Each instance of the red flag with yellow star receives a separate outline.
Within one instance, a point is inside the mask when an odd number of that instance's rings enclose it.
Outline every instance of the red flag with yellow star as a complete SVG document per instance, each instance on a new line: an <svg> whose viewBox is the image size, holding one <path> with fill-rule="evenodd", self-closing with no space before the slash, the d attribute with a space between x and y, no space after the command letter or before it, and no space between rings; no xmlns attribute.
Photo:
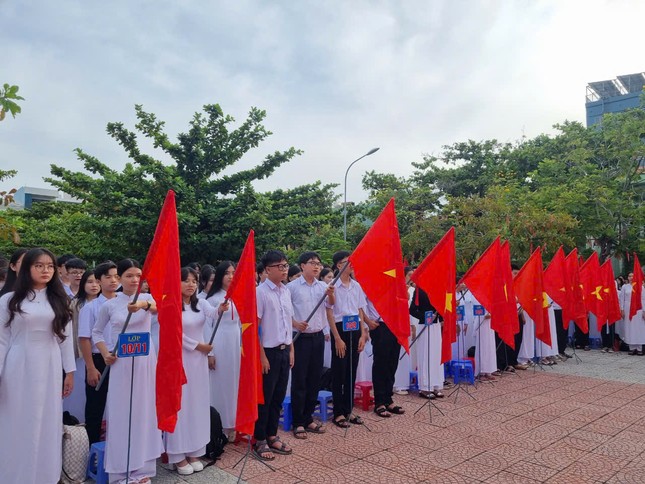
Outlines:
<svg viewBox="0 0 645 484"><path fill-rule="evenodd" d="M493 282L493 275L496 270L496 265L498 261L498 255L500 248L500 237L498 236L468 270L460 280L458 284L464 283L475 297L486 309L490 313L492 305L491 289Z"/></svg>
<svg viewBox="0 0 645 484"><path fill-rule="evenodd" d="M574 320L573 315L571 296L571 286L567 272L564 252L561 245L553 257L550 263L544 272L543 277L544 288L547 293L562 309L562 317L564 330L568 329L570 321Z"/></svg>
<svg viewBox="0 0 645 484"><path fill-rule="evenodd" d="M406 286L401 245L399 235L398 223L396 218L394 198L392 198L385 207L349 258L354 270L355 277L385 323L401 345L409 352L410 321L408 307L408 294Z"/></svg>
<svg viewBox="0 0 645 484"><path fill-rule="evenodd" d="M638 310L642 309L642 300L643 278L643 272L638 258L635 252L634 254L634 263L632 287L631 301L629 318L631 319L636 314Z"/></svg>
<svg viewBox="0 0 645 484"><path fill-rule="evenodd" d="M258 403L264 403L261 367L259 352L259 340L257 316L256 289L256 263L254 237L254 231L250 230L232 280L225 298L233 302L238 313L242 328L240 366L235 429L241 433L252 435L258 415Z"/></svg>
<svg viewBox="0 0 645 484"><path fill-rule="evenodd" d="M595 316L600 326L605 322L607 318L605 301L603 297L603 283L601 275L598 254L594 251L588 259L583 264L580 268L580 280L583 287L585 304L586 310Z"/></svg>
<svg viewBox="0 0 645 484"><path fill-rule="evenodd" d="M603 299L605 300L607 317L605 321L609 324L612 324L622 319L617 291L615 282L613 269L611 264L611 260L607 259L600 267L603 286ZM598 321L598 329L600 330L604 322Z"/></svg>
<svg viewBox="0 0 645 484"><path fill-rule="evenodd" d="M511 267L510 248L510 243L506 240L501 244L498 254L495 272L491 289L492 296L491 319L491 328L496 331L502 340L513 349L515 349L515 335L520 331L517 310L516 299L513 287L513 279Z"/></svg>
<svg viewBox="0 0 645 484"><path fill-rule="evenodd" d="M588 326L587 313L585 306L585 297L580 279L577 248L574 248L565 259L567 269L568 279L571 289L571 294L570 298L572 311L571 318L584 334L588 334L589 330Z"/></svg>
<svg viewBox="0 0 645 484"><path fill-rule="evenodd" d="M544 290L543 277L543 267L540 247L538 247L522 267L515 277L513 282L515 293L520 304L525 313L534 321L536 338L542 341L549 346L552 344L551 339L550 328L548 316L548 305L547 295Z"/></svg>
<svg viewBox="0 0 645 484"><path fill-rule="evenodd" d="M427 294L431 304L435 307L444 320L442 339L442 349L441 364L452 360L452 345L456 340L456 302L455 298L456 274L455 229L451 227L429 254L425 258L414 272L411 278L417 286Z"/></svg>
<svg viewBox="0 0 645 484"><path fill-rule="evenodd" d="M173 433L177 422L177 414L181 408L182 392L182 385L187 382L183 367L182 350L182 313L181 270L178 228L174 191L169 190L162 208L154 236L143 267L141 281L147 281L157 306L159 326L159 345L156 372L156 404L158 429Z"/></svg>

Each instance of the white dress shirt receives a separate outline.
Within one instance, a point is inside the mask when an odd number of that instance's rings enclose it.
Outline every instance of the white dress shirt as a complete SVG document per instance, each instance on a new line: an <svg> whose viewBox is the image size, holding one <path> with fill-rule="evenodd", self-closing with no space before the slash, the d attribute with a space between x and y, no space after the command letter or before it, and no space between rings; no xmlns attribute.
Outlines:
<svg viewBox="0 0 645 484"><path fill-rule="evenodd" d="M256 290L257 302L257 313L259 318L261 318L261 329L260 336L262 346L266 348L273 348L283 344L288 345L292 343L292 319L294 313L290 293L284 284L280 283L277 285L267 279L263 283L258 286Z"/></svg>

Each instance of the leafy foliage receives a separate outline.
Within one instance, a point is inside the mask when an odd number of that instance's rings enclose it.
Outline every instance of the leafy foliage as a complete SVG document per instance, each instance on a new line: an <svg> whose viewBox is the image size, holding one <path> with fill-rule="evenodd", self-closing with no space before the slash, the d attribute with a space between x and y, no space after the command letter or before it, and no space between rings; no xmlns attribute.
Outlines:
<svg viewBox="0 0 645 484"><path fill-rule="evenodd" d="M19 86L6 83L0 89L0 121L4 120L6 116L6 113L10 113L14 119L17 114L21 113L21 108L16 101L21 101L25 99L19 95L18 96Z"/></svg>

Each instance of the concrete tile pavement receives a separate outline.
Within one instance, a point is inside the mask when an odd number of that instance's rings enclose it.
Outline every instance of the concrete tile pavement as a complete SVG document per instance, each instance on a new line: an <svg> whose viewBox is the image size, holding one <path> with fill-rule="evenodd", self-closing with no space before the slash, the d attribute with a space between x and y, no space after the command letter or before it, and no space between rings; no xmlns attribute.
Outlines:
<svg viewBox="0 0 645 484"><path fill-rule="evenodd" d="M406 415L383 419L370 412L357 411L366 421L367 426L353 426L346 432L328 424L326 435L309 435L307 440L297 440L288 433L280 434L295 450L292 456L277 456L273 462L274 472L252 459L248 459L243 476L244 481L261 483L424 482L519 482L583 482L640 483L645 479L645 358L618 353L608 354L593 350L589 352L578 351L581 362L577 364L573 359L555 366L507 374L497 381L469 387L472 399L462 391L435 401L436 409L414 394L403 396L395 395L396 402L406 410ZM155 482L168 483L235 482L241 467L232 468L247 449L242 445L229 445L217 464L196 475L182 477L161 467Z"/></svg>

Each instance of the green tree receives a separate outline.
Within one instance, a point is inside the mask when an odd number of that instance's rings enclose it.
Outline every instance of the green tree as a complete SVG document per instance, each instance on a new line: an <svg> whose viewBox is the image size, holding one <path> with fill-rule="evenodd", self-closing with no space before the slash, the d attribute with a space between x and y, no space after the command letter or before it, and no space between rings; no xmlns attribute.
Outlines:
<svg viewBox="0 0 645 484"><path fill-rule="evenodd" d="M16 114L21 113L21 108L16 101L21 101L25 99L18 94L19 88L17 85L12 85L5 83L1 89L0 87L0 121L4 120L6 116L6 113L10 113L15 119Z"/></svg>

